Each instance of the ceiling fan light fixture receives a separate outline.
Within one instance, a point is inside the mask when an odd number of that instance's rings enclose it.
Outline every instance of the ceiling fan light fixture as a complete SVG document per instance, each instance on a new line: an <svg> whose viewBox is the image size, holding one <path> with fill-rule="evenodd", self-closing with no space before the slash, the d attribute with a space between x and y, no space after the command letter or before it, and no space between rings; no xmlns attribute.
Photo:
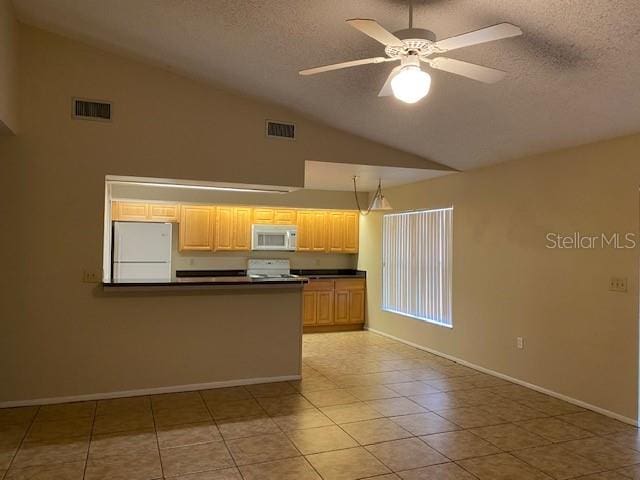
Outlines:
<svg viewBox="0 0 640 480"><path fill-rule="evenodd" d="M397 73L391 81L391 86L394 96L398 99L406 103L412 104L417 102L426 96L429 92L431 84L431 76L427 73L420 69L420 67L415 65L406 65Z"/></svg>

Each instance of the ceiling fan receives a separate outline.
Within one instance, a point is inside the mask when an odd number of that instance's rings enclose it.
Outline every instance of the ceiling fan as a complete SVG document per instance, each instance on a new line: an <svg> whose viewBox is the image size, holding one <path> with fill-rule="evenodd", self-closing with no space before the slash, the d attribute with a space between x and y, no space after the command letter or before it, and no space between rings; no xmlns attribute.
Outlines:
<svg viewBox="0 0 640 480"><path fill-rule="evenodd" d="M390 32L372 19L350 19L345 22L384 45L386 57L375 57L350 61L307 69L300 71L299 75L312 75L329 71L369 64L399 61L402 62L392 70L378 95L382 97L393 95L400 100L409 103L415 103L427 95L431 84L431 76L420 68L421 62L435 69L455 74L486 83L494 83L504 78L506 72L491 68L437 55L453 50L479 44L521 35L523 31L518 27L509 23L502 23L437 41L432 31L413 28L413 3L409 2L409 28L395 33Z"/></svg>

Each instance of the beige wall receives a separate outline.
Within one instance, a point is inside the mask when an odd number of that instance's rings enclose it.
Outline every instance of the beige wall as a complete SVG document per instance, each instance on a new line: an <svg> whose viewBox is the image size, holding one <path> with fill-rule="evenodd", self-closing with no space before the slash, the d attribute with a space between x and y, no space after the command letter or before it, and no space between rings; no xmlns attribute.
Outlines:
<svg viewBox="0 0 640 480"><path fill-rule="evenodd" d="M403 210L454 206L453 241L453 329L443 328L380 310L381 215L373 215L361 221L361 250L359 267L368 270L368 323L370 327L599 407L632 419L637 418L638 386L638 250L553 250L545 248L547 232L596 234L600 232L639 232L640 139L639 135L546 154L385 191L394 209ZM608 292L609 278L628 277L628 293ZM516 336L524 336L525 350L516 349Z"/></svg>
<svg viewBox="0 0 640 480"><path fill-rule="evenodd" d="M17 70L18 40L18 24L15 18L12 6L10 0L0 0L0 135L10 133L16 133L18 126L18 74Z"/></svg>
<svg viewBox="0 0 640 480"><path fill-rule="evenodd" d="M301 186L305 159L368 163L424 164L424 160L317 124L286 110L219 90L155 68L121 58L36 29L21 26L21 128L18 136L0 137L0 215L3 233L0 237L0 366L0 401L72 395L269 375L290 371L291 364L277 353L287 349L300 317L282 318L280 307L299 312L294 298L256 300L226 295L107 297L96 295L94 285L81 283L83 269L96 270L101 266L105 174ZM74 96L113 100L115 120L111 123L73 121L70 116L70 99ZM264 118L296 120L300 137L295 142L269 141L264 138ZM259 343L269 355L258 358L251 347Z"/></svg>

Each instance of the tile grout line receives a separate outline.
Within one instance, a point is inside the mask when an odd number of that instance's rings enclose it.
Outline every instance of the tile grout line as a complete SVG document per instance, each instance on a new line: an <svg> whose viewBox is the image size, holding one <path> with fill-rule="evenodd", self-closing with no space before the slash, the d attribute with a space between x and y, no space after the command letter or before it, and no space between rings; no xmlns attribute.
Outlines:
<svg viewBox="0 0 640 480"><path fill-rule="evenodd" d="M151 413L154 429L155 438L156 442L156 446L158 450L158 457L160 465L161 471L161 479L165 479L164 465L163 467L162 455L159 443L158 432L158 428L156 420L155 415L152 398L150 395L148 398L149 402L149 406Z"/></svg>
<svg viewBox="0 0 640 480"><path fill-rule="evenodd" d="M298 448L295 444L291 439L288 434L278 423L274 421L272 416L260 404L258 398L247 388L249 394L252 396L265 412L267 416L276 426L285 437L293 446L300 455L300 456L313 470L321 479L323 478L314 466ZM296 391L296 393L310 403L312 403L300 392ZM245 478L241 471L240 474ZM268 462L258 462L261 463L269 463ZM288 457L291 458L298 458L296 457ZM294 390L296 389L290 385ZM281 460L286 460L284 459L278 459Z"/></svg>
<svg viewBox="0 0 640 480"><path fill-rule="evenodd" d="M97 413L97 401L95 401L94 404L95 407L93 413L91 425L91 429L89 435L89 440L87 446L87 450L85 458L84 466L83 471L83 480L86 478L86 472L87 472L89 456L94 432L95 424Z"/></svg>
<svg viewBox="0 0 640 480"><path fill-rule="evenodd" d="M2 478L4 478L8 475L11 468L20 450L25 442L28 435L33 427L33 425L37 416L40 411L41 407L39 405L30 421L28 426L19 443L11 459L11 460L7 466L6 472L4 473Z"/></svg>
<svg viewBox="0 0 640 480"><path fill-rule="evenodd" d="M233 464L241 478L245 480L245 477L240 469L232 452L227 442L219 428L218 421L215 417L208 404L202 394L203 390L199 390L198 394L200 398L204 403L207 410L214 424L218 430L221 439L233 463ZM243 386L238 386L244 390L247 389ZM235 388L234 386L229 388Z"/></svg>

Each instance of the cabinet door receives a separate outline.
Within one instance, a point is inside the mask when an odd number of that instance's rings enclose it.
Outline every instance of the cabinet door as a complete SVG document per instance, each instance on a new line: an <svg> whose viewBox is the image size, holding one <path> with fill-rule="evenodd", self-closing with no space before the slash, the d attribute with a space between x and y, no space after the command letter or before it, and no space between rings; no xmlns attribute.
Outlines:
<svg viewBox="0 0 640 480"><path fill-rule="evenodd" d="M151 203L153 204L149 204L149 217L151 221L172 222L178 222L178 213L179 209L178 205L172 204L155 204Z"/></svg>
<svg viewBox="0 0 640 480"><path fill-rule="evenodd" d="M344 246L343 251L346 253L358 253L359 249L359 213L355 212L344 212Z"/></svg>
<svg viewBox="0 0 640 480"><path fill-rule="evenodd" d="M234 208L233 217L233 250L239 250L246 251L250 250L251 242L251 209L244 207Z"/></svg>
<svg viewBox="0 0 640 480"><path fill-rule="evenodd" d="M313 235L314 231L313 224L314 217L313 216L313 212L309 211L298 211L297 216L297 224L298 228L297 237L297 251L308 252L313 250Z"/></svg>
<svg viewBox="0 0 640 480"><path fill-rule="evenodd" d="M296 225L296 211L292 209L276 209L274 213L273 219L273 223L279 225Z"/></svg>
<svg viewBox="0 0 640 480"><path fill-rule="evenodd" d="M317 252L322 252L327 251L328 216L326 212L318 211L312 212L313 218L313 230L312 251Z"/></svg>
<svg viewBox="0 0 640 480"><path fill-rule="evenodd" d="M148 220L149 212L148 204L140 202L117 202L117 218L113 218L122 221L143 221Z"/></svg>
<svg viewBox="0 0 640 480"><path fill-rule="evenodd" d="M317 321L316 313L317 305L317 292L313 291L303 291L303 325L316 325Z"/></svg>
<svg viewBox="0 0 640 480"><path fill-rule="evenodd" d="M349 290L335 290L335 305L334 324L345 324L349 323Z"/></svg>
<svg viewBox="0 0 640 480"><path fill-rule="evenodd" d="M328 251L336 253L341 253L344 249L344 232L345 216L344 212L330 212L328 215Z"/></svg>
<svg viewBox="0 0 640 480"><path fill-rule="evenodd" d="M316 295L316 320L318 325L328 325L333 324L333 302L334 294L332 290L328 291L318 291Z"/></svg>
<svg viewBox="0 0 640 480"><path fill-rule="evenodd" d="M365 319L365 290L349 290L349 323L356 323L354 324L364 323Z"/></svg>
<svg viewBox="0 0 640 480"><path fill-rule="evenodd" d="M212 223L215 213L215 209L204 206L196 206L184 205L181 209L180 227L179 236L179 251L212 250L213 246L212 237L213 229Z"/></svg>
<svg viewBox="0 0 640 480"><path fill-rule="evenodd" d="M233 215L234 211L233 207L217 207L216 223L215 228L216 233L215 238L215 250L220 251L229 251L233 249Z"/></svg>
<svg viewBox="0 0 640 480"><path fill-rule="evenodd" d="M253 224L274 224L274 209L268 208L255 208L253 211Z"/></svg>

